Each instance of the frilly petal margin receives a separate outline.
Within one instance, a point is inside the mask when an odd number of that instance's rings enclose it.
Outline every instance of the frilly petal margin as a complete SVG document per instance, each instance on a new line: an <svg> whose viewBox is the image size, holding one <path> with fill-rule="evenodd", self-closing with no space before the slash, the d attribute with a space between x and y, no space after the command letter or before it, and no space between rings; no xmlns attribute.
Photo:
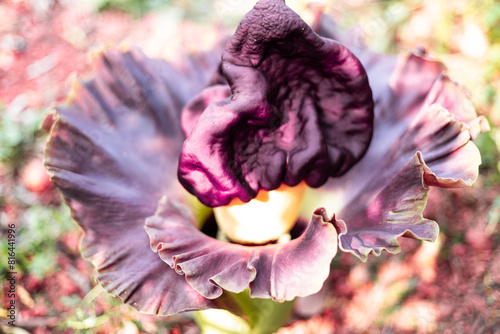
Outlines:
<svg viewBox="0 0 500 334"><path fill-rule="evenodd" d="M156 214L146 220L145 228L150 237L151 248L158 253L162 260L181 275L185 275L186 281L203 296L210 299L220 297L224 290L238 293L249 287L251 296L258 298L271 298L277 301L289 301L298 296L310 295L320 290L329 273L330 264L337 251L337 233L334 225L343 224L334 218L328 220L323 209L316 210L308 227L300 237L284 244L260 246L248 246L226 243L210 237L197 230L184 208L164 197L160 202Z"/></svg>
<svg viewBox="0 0 500 334"><path fill-rule="evenodd" d="M83 255L93 263L98 272L97 278L104 289L140 311L161 315L169 315L185 311L218 307L216 301L206 299L192 288L185 280L161 260L149 247L149 239L144 229L144 219L155 212L157 202L164 193L177 198L184 191L175 177L178 157L184 137L180 128L179 114L188 97L197 92L216 68L218 59L206 55L199 63L188 59L182 66L177 67L163 61L147 59L138 49L127 52L106 51L102 56L92 77L76 87L73 98L69 103L58 108L59 118L53 126L47 145L45 163L54 183L60 188L74 218L85 232L81 246Z"/></svg>
<svg viewBox="0 0 500 334"><path fill-rule="evenodd" d="M360 186L350 188L357 196L344 203L338 214L346 223L339 234L339 248L353 253L364 261L369 253L379 255L383 248L394 254L399 251L398 236L405 236L423 240L434 241L437 236L438 228L435 222L423 218L422 213L426 203L429 186L450 187L462 187L469 186L476 180L481 159L478 149L470 140L469 127L456 121L454 116L438 104L434 104L428 107L424 107L417 117L407 127L406 131L392 142L391 147L382 156L373 145L373 151L366 154L368 158L377 159L378 166L364 160L345 178L327 183L328 189L336 192L335 196L341 196L341 182L352 182L359 179ZM407 164L400 168L411 152L416 152ZM326 204L317 202L318 206ZM372 145L378 144L377 139Z"/></svg>
<svg viewBox="0 0 500 334"><path fill-rule="evenodd" d="M231 89L219 86L203 92L182 112L187 114L183 127L188 135L181 154L178 173L180 182L205 205L213 207L226 205L235 197L247 202L256 196L259 190L275 190L282 184L294 186L304 180L310 187L320 187L329 177L343 175L363 156L370 142L373 128L373 103L371 90L365 72L358 59L342 45L332 40L318 36L299 16L286 6L283 0L260 0L244 18L227 45L222 57L222 71Z"/></svg>
<svg viewBox="0 0 500 334"><path fill-rule="evenodd" d="M436 222L424 218L422 213L427 201L429 187L425 184L424 177L428 169L423 161L419 151L410 161L368 205L354 215L345 218L347 222L339 226L339 246L342 251L353 253L365 262L369 253L379 256L384 249L391 253L399 253L400 247L397 238L403 236L429 241L435 241L438 235L439 228Z"/></svg>
<svg viewBox="0 0 500 334"><path fill-rule="evenodd" d="M422 212L425 207L429 186L448 187L464 187L472 185L478 177L478 167L481 162L479 151L472 141L480 132L488 130L488 125L484 117L478 117L466 91L450 79L443 64L429 58L422 49L401 57L376 55L359 43L353 50L365 67L371 84L375 103L375 121L373 137L370 147L362 160L345 175L339 178L331 179L316 193L318 197L314 207L325 207L337 214L346 224L339 229L339 249L355 254L364 261L370 252L378 256L383 249L393 253L399 251L398 236L405 236L426 240L434 240L438 232L437 224L423 217ZM327 37L348 41L328 19L322 18L318 32Z"/></svg>

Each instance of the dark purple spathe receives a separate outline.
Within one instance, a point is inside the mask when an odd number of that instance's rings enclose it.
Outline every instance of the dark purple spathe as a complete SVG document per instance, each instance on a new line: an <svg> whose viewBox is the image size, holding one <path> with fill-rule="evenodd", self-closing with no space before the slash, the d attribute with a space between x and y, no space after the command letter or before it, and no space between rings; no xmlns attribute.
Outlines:
<svg viewBox="0 0 500 334"><path fill-rule="evenodd" d="M339 43L319 36L280 0L262 0L243 19L222 55L222 72L230 86L211 86L191 102L185 112L191 116L182 120L189 124L183 126L188 135L181 154L178 173L180 182L203 203L212 207L227 205L235 196L246 202L254 198L260 189L274 190L284 183L293 187L303 180L311 187L320 187L329 177L343 175L364 155L372 136L373 108L372 96L365 71L355 56Z"/></svg>
<svg viewBox="0 0 500 334"><path fill-rule="evenodd" d="M393 253L399 252L398 236L407 236L434 241L437 237L439 229L435 222L424 218L422 214L425 207L430 186L450 188L470 186L476 181L481 160L479 151L472 141L480 132L489 129L485 117L478 117L464 89L449 78L444 65L419 52L400 56L375 54L361 44L352 45L352 49L365 66L372 87L375 104L375 118L373 138L369 149L361 161L341 178L332 178L318 192L323 193L316 199L316 206L323 206L333 212L346 223L339 232L339 246L341 250L351 252L365 261L369 253L379 255L383 249ZM346 39L347 34L339 34L333 22L323 16L318 32L327 37L340 39L348 43L358 40L354 35Z"/></svg>
<svg viewBox="0 0 500 334"><path fill-rule="evenodd" d="M125 53L110 51L103 54L94 75L77 87L72 101L58 109L59 118L53 127L46 151L46 164L53 181L61 190L74 218L85 232L81 245L83 255L92 261L98 272L97 278L104 289L143 312L166 315L192 310L218 307L214 301L205 298L190 286L183 277L177 274L151 250L148 236L144 230L144 220L155 212L159 199L166 194L173 198L182 199L183 190L176 178L176 163L184 137L180 128L179 119L180 110L187 99L208 80L207 75L216 68L217 57L199 57L196 61L186 58L181 70L163 61L147 59L138 49ZM198 64L206 64L207 68Z"/></svg>
<svg viewBox="0 0 500 334"><path fill-rule="evenodd" d="M190 285L206 298L214 299L220 297L224 290L238 293L249 287L251 297L262 298L271 298L278 301L292 300L298 296L307 296L320 290L329 273L329 266L337 251L337 236L336 225L344 223L326 217L326 211L320 208L315 212L306 230L300 237L284 244L251 247L223 242L208 236L196 229L189 216L189 211L164 197L160 202L156 214L146 219L145 228L150 237L152 249L178 273L185 276Z"/></svg>
<svg viewBox="0 0 500 334"><path fill-rule="evenodd" d="M316 192L318 197L308 215L314 217L303 236L285 244L256 247L226 244L204 235L193 227L184 190L176 178L177 163L185 137L180 127L180 111L217 70L218 56L186 58L182 67L149 59L136 50L125 53L110 51L103 54L94 75L77 89L74 99L58 109L59 118L53 127L47 146L46 165L85 234L82 244L82 252L97 268L99 281L105 289L143 312L165 315L206 308L228 308L223 290L238 292L249 287L254 297L288 300L317 291L326 277L337 246L365 260L368 254L399 251L397 239L401 235L434 241L438 231L436 223L422 216L430 186L459 187L471 185L477 177L481 157L471 139L487 127L482 117L478 118L464 91L445 74L443 65L422 55L380 56L363 49L356 49L355 53L366 67L375 100L373 141L365 155L356 165L343 174L354 160L334 158L341 142L353 152L361 152L359 143L352 146L345 131L353 124L344 122L359 114L330 110L329 96L319 96L333 90L347 93L334 95L332 106L354 107L357 103L351 90L358 86L352 72L357 67L360 80L366 84L366 78L358 62L337 43L316 37L279 2L262 1L242 23L237 36L229 45L224 57L241 54L242 58L225 61L223 71L230 84L216 74L210 86L188 104L183 117L183 130L190 135L183 157L207 176L221 178L200 184L202 194L208 195L212 182L226 186L236 183L221 199L255 192L249 185L272 185L274 172L287 182L299 175L310 181L337 174ZM293 50L303 51L313 45L316 51L307 59L318 61L321 66L297 63L297 55L286 58L279 36L291 32L266 30L268 35L254 35L269 42L257 45L252 39L252 24L269 28L285 18L292 18ZM326 88L314 86L319 74L328 75L329 51L345 55L345 69L338 62L336 74L345 74L345 80L326 80ZM257 84L262 77L272 78L257 90L257 104L249 93L246 78L237 78L241 68ZM364 138L362 130L368 130L366 109L361 108L362 122L353 128L354 138ZM244 162L238 174L226 171L228 155ZM238 151L243 135L261 144ZM267 170L279 156L285 151L289 158L276 169ZM216 160L205 162L189 161L197 153ZM298 149L283 150L283 138L288 138ZM270 129L265 123L278 114L278 126ZM327 37L337 36L323 24L319 31ZM206 115L225 121L212 128ZM323 207L340 219L328 219L324 210L317 207ZM294 66L302 66L300 76L292 75ZM267 148L278 157L265 158ZM329 140L342 134L346 136L343 141ZM360 101L369 98L362 87ZM200 116L210 102L225 100L212 105ZM200 142L194 141L192 135L198 133ZM230 106L229 112L216 115ZM257 22L255 12L263 15ZM273 20L266 19L268 9ZM326 59L314 59L322 53ZM327 159L320 158L327 151Z"/></svg>

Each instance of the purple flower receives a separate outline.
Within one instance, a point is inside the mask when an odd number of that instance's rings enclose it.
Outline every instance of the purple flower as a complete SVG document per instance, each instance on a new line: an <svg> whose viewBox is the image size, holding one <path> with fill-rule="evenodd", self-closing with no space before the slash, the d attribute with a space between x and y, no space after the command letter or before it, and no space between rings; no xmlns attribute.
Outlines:
<svg viewBox="0 0 500 334"><path fill-rule="evenodd" d="M343 175L364 155L371 139L373 127L373 105L372 94L365 71L356 57L342 45L331 39L320 37L281 1L260 1L244 18L222 54L221 71L223 84L212 85L203 91L185 110L191 119L184 117L185 131L187 135L180 158L179 179L183 186L205 204L212 207L227 205L235 196L246 202L256 196L260 189L273 190L282 185L295 186L303 180L311 187L320 187L331 177ZM212 99L215 90L219 93Z"/></svg>
<svg viewBox="0 0 500 334"><path fill-rule="evenodd" d="M85 234L82 244L83 253L97 268L99 281L105 289L141 311L164 315L209 308L233 308L224 297L223 291L240 292L249 287L251 296L282 301L318 292L327 276L338 247L365 260L370 252L377 255L384 249L392 253L399 252L398 236L434 241L439 231L436 223L422 216L430 186L462 187L471 185L477 177L480 154L471 140L488 125L478 116L462 88L449 79L442 64L421 54L382 56L354 47L355 55L335 40L344 38L325 17L318 26L320 37L281 1L261 0L241 23L219 59L216 53L186 57L183 65L148 59L139 50L105 52L93 77L77 87L73 100L58 109L59 118L53 127L47 147L46 165ZM310 223L301 235L286 243L251 245L222 242L197 230L185 188L208 206L217 207L267 196L307 188L304 200L314 207L308 212ZM296 202L285 212L294 224L298 211ZM216 219L225 220L226 208L216 208ZM283 234L293 226L285 226Z"/></svg>

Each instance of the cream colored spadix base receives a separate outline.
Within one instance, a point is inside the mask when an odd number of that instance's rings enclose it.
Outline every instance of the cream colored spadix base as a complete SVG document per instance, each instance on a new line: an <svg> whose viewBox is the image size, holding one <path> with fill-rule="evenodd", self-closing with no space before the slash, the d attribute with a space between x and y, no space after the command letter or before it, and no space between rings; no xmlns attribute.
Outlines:
<svg viewBox="0 0 500 334"><path fill-rule="evenodd" d="M214 212L219 228L233 241L245 244L262 244L278 239L283 235L289 232L295 223L297 219L303 196L307 187L304 181L294 187L290 187L283 184L277 190L269 191L260 190L257 197L247 203L243 203L240 199L235 199L227 206L214 208Z"/></svg>

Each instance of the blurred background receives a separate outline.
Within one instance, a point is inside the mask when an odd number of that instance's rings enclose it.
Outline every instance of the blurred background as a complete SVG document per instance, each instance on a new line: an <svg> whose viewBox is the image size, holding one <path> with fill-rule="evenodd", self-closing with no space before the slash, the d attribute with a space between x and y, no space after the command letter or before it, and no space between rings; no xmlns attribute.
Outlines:
<svg viewBox="0 0 500 334"><path fill-rule="evenodd" d="M7 225L16 223L18 315L15 329L7 327L6 295L0 294L0 332L15 333L198 333L190 315L161 318L141 314L104 293L93 278L93 267L79 256L78 245L82 232L69 216L69 211L51 184L43 166L43 150L51 120L45 117L57 104L63 102L77 76L84 77L91 69L90 54L108 45L138 45L149 56L176 60L182 53L207 50L224 35L232 33L240 19L256 2L245 0L2 0L0 4L0 238L0 276L3 282L7 271ZM477 139L483 160L478 181L473 188L443 192L433 188L425 216L437 220L441 228L440 238L433 244L401 239L402 252L396 256L385 254L362 263L351 255L339 253L333 261L331 276L321 293L298 301L290 325L279 333L500 333L500 240L498 223L500 219L500 4L495 0L412 0L396 1L345 0L319 2L342 28L357 27L371 48L382 53L402 53L422 46L448 67L450 76L468 89L479 114L486 116L492 129ZM314 20L311 8L319 6L306 1L290 0L288 4L308 22Z"/></svg>

